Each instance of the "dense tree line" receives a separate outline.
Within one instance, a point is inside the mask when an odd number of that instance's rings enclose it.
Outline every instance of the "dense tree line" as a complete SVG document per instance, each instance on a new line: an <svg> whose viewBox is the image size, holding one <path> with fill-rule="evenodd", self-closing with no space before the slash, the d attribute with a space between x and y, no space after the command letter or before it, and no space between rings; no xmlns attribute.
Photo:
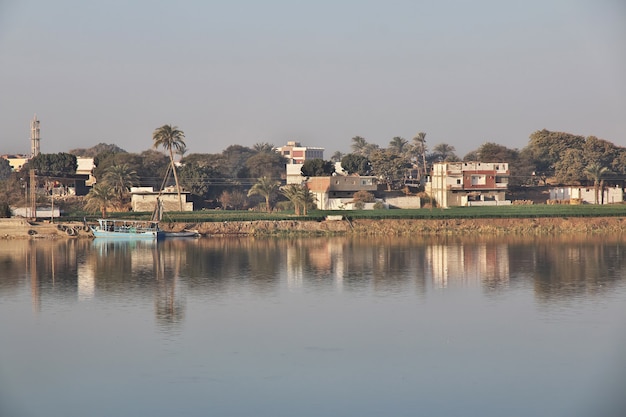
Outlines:
<svg viewBox="0 0 626 417"><path fill-rule="evenodd" d="M15 183L16 177L9 175L8 163L0 164L0 196L7 201L15 200L8 190L26 181L24 172L33 167L42 175L66 175L76 171L76 157L93 157L96 165L94 172L98 186L93 195L99 194L92 208L101 210L104 205L123 207L128 206L130 186L148 186L158 190L166 186L176 186L190 192L197 207L250 208L258 205L269 211L281 197L299 212L305 212L311 203L311 197L299 189L272 186L285 178L286 159L276 152L272 143L258 143L251 147L231 145L219 153L187 153L183 132L175 126L165 125L155 130L153 137L153 148L139 153L129 153L116 145L100 143L91 148L72 150L68 153L41 154L31 160L21 174L22 182ZM446 143L439 143L429 148L426 133L420 132L410 140L397 136L392 138L386 147L371 143L361 136L351 138L351 153L335 152L330 160L314 159L306 162L301 170L304 177L334 175L334 162L341 161L342 169L349 174L376 176L388 190L399 189L407 178L423 180L428 176L433 163L459 161L508 162L511 174L509 186L548 184L582 184L601 188L607 182L621 180L626 174L626 149L594 136L585 137L569 133L543 130L531 133L527 146L521 149L514 149L492 142L486 142L460 159L454 147Z"/></svg>

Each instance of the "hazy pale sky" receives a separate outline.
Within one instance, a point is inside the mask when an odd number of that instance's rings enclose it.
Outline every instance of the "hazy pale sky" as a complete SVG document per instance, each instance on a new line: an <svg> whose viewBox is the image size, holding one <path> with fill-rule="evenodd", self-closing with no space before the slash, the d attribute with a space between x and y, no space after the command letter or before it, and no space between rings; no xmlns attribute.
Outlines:
<svg viewBox="0 0 626 417"><path fill-rule="evenodd" d="M148 0L0 0L0 153L29 153L29 124L35 112L41 122L41 152L48 153L90 147L102 142L115 144L133 153L152 147L152 130L164 124L174 124L185 132L189 152L218 153L233 143L249 146L261 141L280 146L293 139L305 145L324 147L326 160L336 151L350 152L351 138L358 135L385 148L395 135L410 139L424 130L429 147L444 142L455 147L460 157L487 141L522 149L533 131L545 129L596 136L626 147L626 3L622 0L442 0L438 1L298 0L184 0L170 1Z"/></svg>

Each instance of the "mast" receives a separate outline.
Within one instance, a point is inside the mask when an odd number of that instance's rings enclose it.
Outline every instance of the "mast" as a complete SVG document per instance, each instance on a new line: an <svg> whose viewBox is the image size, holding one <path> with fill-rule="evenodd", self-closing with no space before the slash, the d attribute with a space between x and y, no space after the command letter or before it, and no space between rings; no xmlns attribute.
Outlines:
<svg viewBox="0 0 626 417"><path fill-rule="evenodd" d="M40 151L40 123L35 114L30 124L31 130L31 158L39 155Z"/></svg>

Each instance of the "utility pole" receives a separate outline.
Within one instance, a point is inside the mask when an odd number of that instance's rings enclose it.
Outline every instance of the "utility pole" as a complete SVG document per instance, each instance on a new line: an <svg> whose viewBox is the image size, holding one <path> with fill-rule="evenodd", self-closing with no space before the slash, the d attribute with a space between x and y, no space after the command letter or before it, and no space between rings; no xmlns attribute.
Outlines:
<svg viewBox="0 0 626 417"><path fill-rule="evenodd" d="M32 219L36 219L36 179L35 170L31 168L30 173L30 204L31 202L30 214Z"/></svg>

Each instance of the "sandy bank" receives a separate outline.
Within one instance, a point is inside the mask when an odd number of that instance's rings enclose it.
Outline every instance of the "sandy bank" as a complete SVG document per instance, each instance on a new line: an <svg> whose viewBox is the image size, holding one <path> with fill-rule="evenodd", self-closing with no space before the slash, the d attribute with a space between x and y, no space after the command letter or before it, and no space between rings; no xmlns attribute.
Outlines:
<svg viewBox="0 0 626 417"><path fill-rule="evenodd" d="M437 220L378 220L300 221L296 220L276 221L210 222L194 224L186 223L163 223L163 229L167 231L196 230L202 235L211 237L228 236L329 236L336 235L391 236L499 235L539 236L546 235L590 234L599 235L615 235L626 233L626 217L598 217L596 218L546 218L524 219L459 219ZM0 239L39 239L84 238L91 237L91 233L83 230L80 223L66 223L53 224L45 222L30 223L23 219L0 219ZM72 226L76 233L69 233L60 226Z"/></svg>

